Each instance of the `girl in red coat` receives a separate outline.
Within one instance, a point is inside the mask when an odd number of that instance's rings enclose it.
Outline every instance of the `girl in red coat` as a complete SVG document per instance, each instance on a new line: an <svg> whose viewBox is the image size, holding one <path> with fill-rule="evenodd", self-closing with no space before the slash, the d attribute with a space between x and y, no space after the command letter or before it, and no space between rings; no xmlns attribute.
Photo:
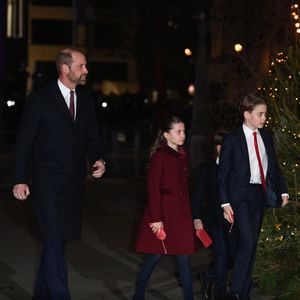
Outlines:
<svg viewBox="0 0 300 300"><path fill-rule="evenodd" d="M143 300L147 283L154 269L162 255L167 254L176 256L179 272L185 300L194 300L189 255L196 252L195 231L192 218L191 213L188 189L188 169L186 153L182 147L185 140L185 126L183 122L176 117L170 117L161 128L150 155L150 161L147 179L148 195L148 202L142 223L140 228L136 246L136 250L145 254L143 264L137 278L136 292L133 300ZM164 239L163 233L167 234Z"/></svg>

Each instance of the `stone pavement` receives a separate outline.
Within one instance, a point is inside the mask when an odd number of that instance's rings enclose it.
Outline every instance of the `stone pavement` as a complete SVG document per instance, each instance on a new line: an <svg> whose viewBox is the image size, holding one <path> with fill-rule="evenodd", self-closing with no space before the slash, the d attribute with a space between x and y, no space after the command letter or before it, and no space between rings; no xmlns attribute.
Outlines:
<svg viewBox="0 0 300 300"><path fill-rule="evenodd" d="M99 299L114 300L124 300L131 299L134 289L136 272L142 257L133 250L134 241L145 203L145 187L143 178L114 179L110 178L105 178L98 180L87 180L86 195L84 205L84 214L81 241L72 242L68 244L66 254L69 266L69 276L70 288L73 300L95 300ZM42 245L38 242L32 204L30 199L23 203L13 199L9 184L2 182L0 176L0 300L29 300L32 296L32 287ZM175 265L171 257L163 257L152 276L147 291L146 299L177 300L182 299L181 289L175 275ZM192 267L196 299L201 299L198 274L207 268L210 258L210 254L208 250L201 248L199 252L192 256ZM266 298L254 295L253 299L261 300Z"/></svg>

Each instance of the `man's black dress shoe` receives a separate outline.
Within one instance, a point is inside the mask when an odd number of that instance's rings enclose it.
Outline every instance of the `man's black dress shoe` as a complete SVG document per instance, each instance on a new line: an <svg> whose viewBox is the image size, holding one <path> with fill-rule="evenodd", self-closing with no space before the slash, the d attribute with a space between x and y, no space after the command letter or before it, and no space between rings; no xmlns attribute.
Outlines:
<svg viewBox="0 0 300 300"><path fill-rule="evenodd" d="M201 283L202 287L201 288L202 292L202 296L204 300L210 300L211 298L212 283L208 281L205 277L205 273L202 273L200 277L201 277Z"/></svg>

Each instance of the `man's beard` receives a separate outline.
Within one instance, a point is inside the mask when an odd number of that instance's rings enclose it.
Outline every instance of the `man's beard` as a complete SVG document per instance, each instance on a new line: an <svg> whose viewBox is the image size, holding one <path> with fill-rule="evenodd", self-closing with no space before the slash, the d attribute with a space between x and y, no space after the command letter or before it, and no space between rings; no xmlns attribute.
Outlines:
<svg viewBox="0 0 300 300"><path fill-rule="evenodd" d="M85 85L86 83L86 75L81 77L80 77L77 82L78 85Z"/></svg>

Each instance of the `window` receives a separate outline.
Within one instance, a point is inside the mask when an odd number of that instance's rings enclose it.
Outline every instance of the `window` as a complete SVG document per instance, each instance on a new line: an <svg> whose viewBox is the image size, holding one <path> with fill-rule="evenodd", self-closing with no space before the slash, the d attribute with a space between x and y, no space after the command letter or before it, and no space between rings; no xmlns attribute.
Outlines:
<svg viewBox="0 0 300 300"><path fill-rule="evenodd" d="M23 2L22 0L18 0L12 1L13 0L8 0L7 3L7 30L6 34L8 38L21 38L24 36L23 15L24 15Z"/></svg>
<svg viewBox="0 0 300 300"><path fill-rule="evenodd" d="M47 20L34 19L32 22L32 44L39 44L46 45L44 44L59 45L68 45L72 44L72 21L52 20Z"/></svg>

